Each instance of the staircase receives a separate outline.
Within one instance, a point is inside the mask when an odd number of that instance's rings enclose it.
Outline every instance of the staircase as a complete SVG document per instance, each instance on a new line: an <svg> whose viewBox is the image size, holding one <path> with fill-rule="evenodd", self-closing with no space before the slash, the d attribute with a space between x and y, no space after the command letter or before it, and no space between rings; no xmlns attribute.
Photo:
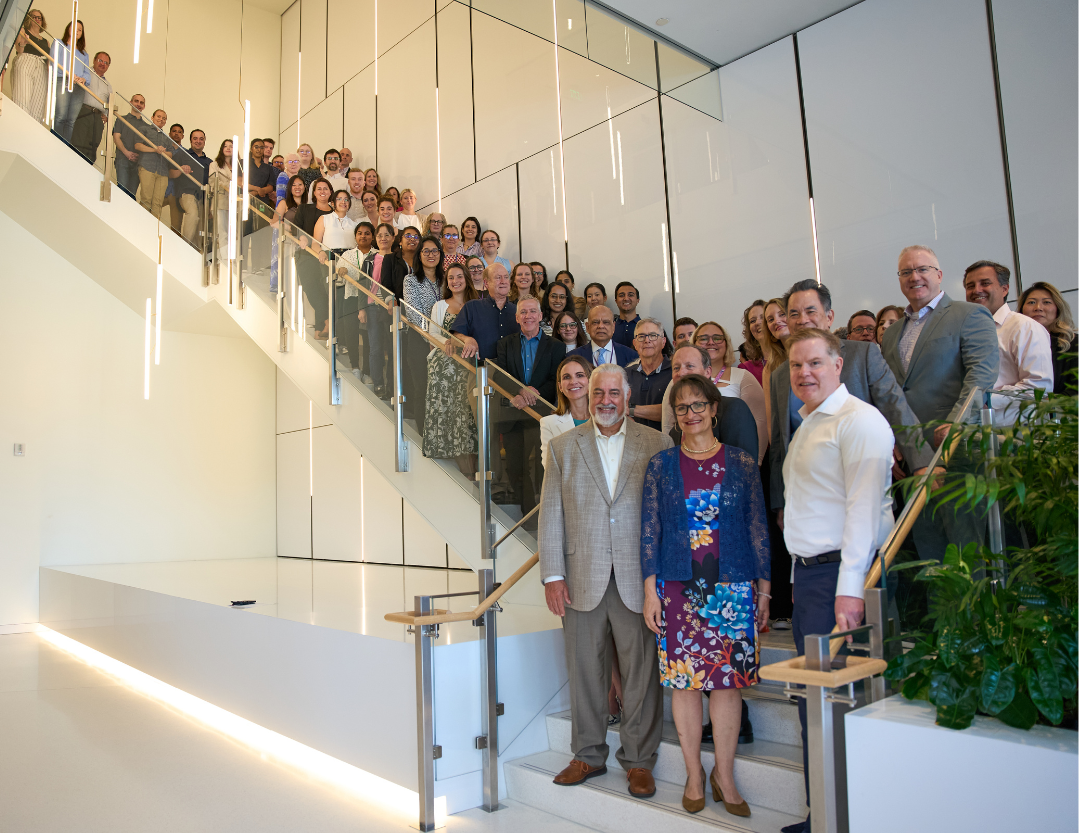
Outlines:
<svg viewBox="0 0 1080 834"><path fill-rule="evenodd" d="M670 695L665 693L665 720L655 773L657 794L648 800L629 796L625 775L614 754L620 743L618 725L609 729L607 740L611 750L606 774L569 789L551 782L571 759L571 724L569 711L547 715L548 750L508 762L503 769L509 799L600 831L778 831L781 827L803 820L806 814L799 721L795 702L784 696L780 686L762 683L743 691L754 730L755 742L737 747L734 773L740 790L752 810L750 818L734 817L707 794L706 808L698 814L689 814L682 808L681 800L687 775L672 716ZM762 636L761 664L774 663L795 655L791 632L772 632ZM713 745L702 745L702 759L707 775L713 766Z"/></svg>

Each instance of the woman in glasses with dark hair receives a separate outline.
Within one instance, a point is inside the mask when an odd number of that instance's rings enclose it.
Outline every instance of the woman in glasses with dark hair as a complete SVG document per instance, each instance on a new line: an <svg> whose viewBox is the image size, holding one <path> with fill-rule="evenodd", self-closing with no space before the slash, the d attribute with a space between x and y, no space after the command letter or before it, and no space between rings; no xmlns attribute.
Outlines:
<svg viewBox="0 0 1080 834"><path fill-rule="evenodd" d="M430 316L434 307L441 297L443 286L442 251L440 241L429 235L421 240L416 251L415 267L404 278L404 315L414 328L404 331L404 372L406 387L405 413L408 418L415 419L422 437L424 433L427 378L427 356L430 350L430 343L417 331L430 332ZM419 231L408 225L403 232L403 244L408 238L404 231Z"/></svg>
<svg viewBox="0 0 1080 834"><path fill-rule="evenodd" d="M581 323L572 311L565 311L554 316L552 327L552 337L563 342L569 350L573 350L588 343L588 338Z"/></svg>
<svg viewBox="0 0 1080 834"><path fill-rule="evenodd" d="M541 308L542 314L541 329L548 335L558 339L558 335L554 331L554 320L557 315L566 311L570 302L570 293L562 283L555 283L550 285L544 295Z"/></svg>
<svg viewBox="0 0 1080 834"><path fill-rule="evenodd" d="M453 264L465 265L467 259L457 251L460 238L458 227L453 225L444 225L440 235L435 235L440 238L443 255L443 265L444 273ZM468 269L465 269L466 277L469 277Z"/></svg>
<svg viewBox="0 0 1080 834"><path fill-rule="evenodd" d="M465 265L474 289L477 293L478 298L483 298L487 297L486 284L484 280L484 273L485 267L483 259L477 255L473 255L465 257Z"/></svg>

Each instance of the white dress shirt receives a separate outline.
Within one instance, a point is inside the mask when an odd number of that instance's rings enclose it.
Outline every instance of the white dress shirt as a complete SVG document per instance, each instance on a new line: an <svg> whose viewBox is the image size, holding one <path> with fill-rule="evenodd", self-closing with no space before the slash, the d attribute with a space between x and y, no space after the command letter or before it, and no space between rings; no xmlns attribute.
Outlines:
<svg viewBox="0 0 1080 834"><path fill-rule="evenodd" d="M865 577L874 554L887 536L893 524L892 499L886 494L891 482L892 453L895 439L890 425L877 409L849 394L843 383L813 411L805 404L798 410L804 421L792 437L783 468L785 489L784 540L791 555L811 557L840 549L841 561L836 594L863 598Z"/></svg>
<svg viewBox="0 0 1080 834"><path fill-rule="evenodd" d="M602 349L595 341L590 341L590 348L595 368L602 364L609 364L616 363L613 341L610 340ZM604 351L605 355L602 363L599 357L600 351Z"/></svg>
<svg viewBox="0 0 1080 834"><path fill-rule="evenodd" d="M618 481L626 434L627 421L624 417L618 431L608 437L603 435L594 419L592 423L595 440L608 488L609 498L613 499ZM543 583L547 584L553 581L565 579L560 574L543 578Z"/></svg>
<svg viewBox="0 0 1080 834"><path fill-rule="evenodd" d="M1032 396L1034 390L1040 388L1051 394L1054 386L1053 353L1049 333L1041 324L1022 314L1013 311L1004 303L993 316L996 325L1000 356L999 375L993 390L1008 392L1013 395L993 394L991 400L996 427L1015 424L1021 404L1016 395Z"/></svg>

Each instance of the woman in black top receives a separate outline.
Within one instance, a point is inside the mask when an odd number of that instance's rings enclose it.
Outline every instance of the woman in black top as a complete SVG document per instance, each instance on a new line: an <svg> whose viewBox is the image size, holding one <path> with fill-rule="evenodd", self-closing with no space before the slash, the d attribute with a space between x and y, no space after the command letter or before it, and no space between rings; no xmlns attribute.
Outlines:
<svg viewBox="0 0 1080 834"><path fill-rule="evenodd" d="M1050 334L1053 354L1054 394L1066 394L1066 389L1077 386L1077 331L1070 307L1056 287L1046 282L1039 281L1026 288L1020 297L1017 307L1018 311L1043 325Z"/></svg>
<svg viewBox="0 0 1080 834"><path fill-rule="evenodd" d="M309 251L303 251L298 259L297 268L298 281L302 284L304 295L313 309L314 316L315 338L321 340L327 339L329 304L327 287L328 267L324 265ZM319 177L312 183L313 201L298 206L294 223L306 234L300 237L303 247L319 252L320 245L314 238L314 227L319 218L333 212L330 200L333 190L331 185L324 177Z"/></svg>

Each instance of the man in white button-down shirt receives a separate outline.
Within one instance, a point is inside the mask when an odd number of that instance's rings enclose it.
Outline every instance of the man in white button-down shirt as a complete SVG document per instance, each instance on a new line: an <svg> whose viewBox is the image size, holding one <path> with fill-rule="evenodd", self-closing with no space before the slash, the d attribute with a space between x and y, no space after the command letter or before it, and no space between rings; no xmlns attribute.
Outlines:
<svg viewBox="0 0 1080 834"><path fill-rule="evenodd" d="M864 611L864 579L871 562L893 523L891 500L885 495L890 484L894 437L890 425L877 409L849 394L840 377L843 364L840 341L835 335L813 327L794 333L788 344L791 390L804 404L799 411L803 421L792 436L783 467L785 490L784 541L794 560L793 589L793 634L798 655L805 654L805 635L830 633L835 624L843 631L861 624ZM804 777L809 805L806 709L804 700L799 698L799 712L802 728Z"/></svg>

